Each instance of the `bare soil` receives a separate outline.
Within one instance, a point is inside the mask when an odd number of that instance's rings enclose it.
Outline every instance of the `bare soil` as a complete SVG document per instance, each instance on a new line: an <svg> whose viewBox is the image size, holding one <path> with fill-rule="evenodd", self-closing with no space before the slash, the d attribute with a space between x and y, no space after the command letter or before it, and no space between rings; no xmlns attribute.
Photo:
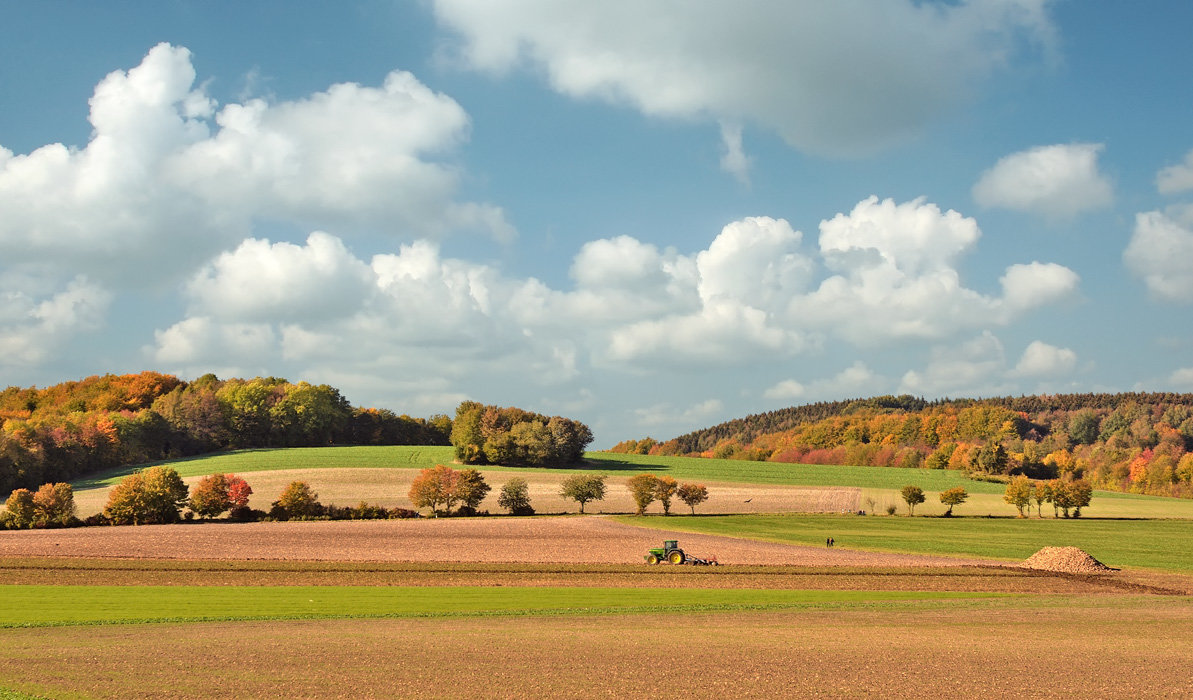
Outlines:
<svg viewBox="0 0 1193 700"><path fill-rule="evenodd" d="M930 567L997 564L991 561L800 546L634 527L599 516L467 518L371 521L240 523L199 523L129 527L104 527L0 532L0 557L60 556L64 557L243 560L469 562L578 563L639 564L649 548L661 546L664 539L677 539L684 550L696 556L714 556L723 564L760 565Z"/></svg>
<svg viewBox="0 0 1193 700"><path fill-rule="evenodd" d="M1171 598L1132 603L1075 601L1069 606L902 608L719 614L512 618L256 622L5 630L0 648L0 683L28 690L70 688L95 698L345 698L390 697L447 698L581 697L738 698L809 697L962 697L1107 698L1192 696L1193 606L1187 600Z"/></svg>

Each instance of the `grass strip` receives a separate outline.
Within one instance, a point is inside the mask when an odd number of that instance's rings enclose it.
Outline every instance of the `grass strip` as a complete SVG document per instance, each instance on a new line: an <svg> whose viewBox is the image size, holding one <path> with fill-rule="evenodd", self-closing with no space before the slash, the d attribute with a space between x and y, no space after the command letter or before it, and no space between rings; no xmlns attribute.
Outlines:
<svg viewBox="0 0 1193 700"><path fill-rule="evenodd" d="M867 550L1022 561L1044 546L1072 546L1081 548L1109 566L1146 568L1179 572L1193 571L1193 529L1186 520L961 518L892 517L790 514L786 515L751 515L646 517L620 516L620 522L647 527L823 547L826 537L833 537L838 547Z"/></svg>
<svg viewBox="0 0 1193 700"><path fill-rule="evenodd" d="M813 605L863 605L919 601L948 601L1003 597L1007 594L962 592L661 588L495 587L466 586L440 587L296 586L267 587L245 586L221 587L183 586L58 586L18 585L3 587L4 608L0 610L0 628L111 624L253 620L413 617L570 615L784 609Z"/></svg>

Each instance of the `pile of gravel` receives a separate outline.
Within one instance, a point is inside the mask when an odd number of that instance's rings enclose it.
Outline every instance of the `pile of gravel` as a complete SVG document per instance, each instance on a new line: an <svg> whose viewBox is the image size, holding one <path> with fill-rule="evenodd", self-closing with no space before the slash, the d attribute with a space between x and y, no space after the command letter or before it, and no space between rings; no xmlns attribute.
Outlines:
<svg viewBox="0 0 1193 700"><path fill-rule="evenodd" d="M1116 570L1106 566L1081 549L1074 547L1044 547L1026 560L1023 565L1027 568L1068 573L1101 573Z"/></svg>

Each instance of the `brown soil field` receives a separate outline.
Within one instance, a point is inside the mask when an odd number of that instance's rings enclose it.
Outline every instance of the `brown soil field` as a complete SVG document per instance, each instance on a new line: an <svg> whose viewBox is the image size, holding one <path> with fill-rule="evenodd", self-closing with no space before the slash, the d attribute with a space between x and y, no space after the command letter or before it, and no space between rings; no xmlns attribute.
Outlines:
<svg viewBox="0 0 1193 700"><path fill-rule="evenodd" d="M390 507L414 508L407 497L412 480L418 475L418 469L309 469L254 472L242 474L255 492L249 501L252 507L267 510L291 481L306 480L318 494L323 504L354 505L362 501ZM709 500L696 508L698 513L813 512L857 511L860 507L861 489L852 488L758 485L708 481ZM498 471L482 471L492 490L479 509L501 514L497 499L502 485L514 476L527 479L532 503L539 513L577 513L579 508L577 503L559 496L560 483L564 477L558 473ZM607 480L607 495L603 501L590 503L585 510L592 513L626 513L634 511L635 505L625 486L626 478L612 477ZM75 496L80 518L101 511L106 503L110 487L78 491ZM673 503L674 512L689 512L688 507L677 499ZM183 480L190 486L203 477L189 477ZM650 505L650 512L661 512L661 504Z"/></svg>
<svg viewBox="0 0 1193 700"><path fill-rule="evenodd" d="M882 697L919 698L960 697L1107 698L1193 696L1193 648L1193 605L1185 598L1072 601L1068 605L914 607L675 615L210 623L51 628L4 630L0 653L0 684L33 692L67 687L94 698L371 698L657 697L662 698Z"/></svg>
<svg viewBox="0 0 1193 700"><path fill-rule="evenodd" d="M59 556L171 559L558 563L640 564L648 548L661 546L663 539L677 539L686 552L699 556L715 556L722 564L830 566L955 566L992 564L997 562L800 546L641 528L599 516L462 518L373 521L334 521L250 523L199 523L129 527L104 527L0 532L0 557Z"/></svg>

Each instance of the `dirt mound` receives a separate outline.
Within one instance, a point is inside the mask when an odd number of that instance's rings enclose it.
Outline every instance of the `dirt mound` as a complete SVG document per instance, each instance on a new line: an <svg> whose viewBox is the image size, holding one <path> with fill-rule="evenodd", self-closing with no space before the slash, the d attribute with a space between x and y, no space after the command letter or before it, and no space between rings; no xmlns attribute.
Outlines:
<svg viewBox="0 0 1193 700"><path fill-rule="evenodd" d="M1101 573L1117 570L1106 566L1084 551L1075 547L1044 547L1023 562L1026 568L1069 573Z"/></svg>

